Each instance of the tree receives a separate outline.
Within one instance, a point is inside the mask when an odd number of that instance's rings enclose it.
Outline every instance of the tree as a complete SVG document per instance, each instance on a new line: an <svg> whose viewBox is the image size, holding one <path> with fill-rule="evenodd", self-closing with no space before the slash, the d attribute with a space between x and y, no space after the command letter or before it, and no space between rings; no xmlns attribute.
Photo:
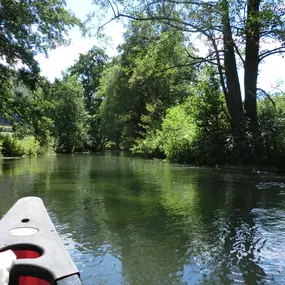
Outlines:
<svg viewBox="0 0 285 285"><path fill-rule="evenodd" d="M143 116L147 113L147 105L152 104L160 107L155 109L156 124L160 125L165 114L167 108L184 100L189 94L186 87L190 82L194 80L194 75L189 76L189 70L181 67L179 70L172 67L178 65L187 65L191 61L184 52L185 47L182 43L184 40L183 34L178 31L170 29L166 29L163 25L159 27L153 27L149 22L133 22L129 22L129 27L124 36L126 41L120 48L122 54L111 65L107 67L103 74L100 86L98 90L98 95L104 98L101 110L102 122L106 124L106 129L112 138L111 140L122 147L128 149L133 146L136 139L143 136L146 131L146 125L142 121Z"/></svg>
<svg viewBox="0 0 285 285"><path fill-rule="evenodd" d="M37 141L39 142L42 149L50 150L53 146L53 141L52 136L54 132L54 119L53 112L54 114L55 103L51 95L52 84L44 78L40 78L36 86L36 90L29 90L29 88L20 82L15 87L15 93L13 97L15 101L13 103L14 107L17 108L18 120L14 124L15 133L19 138L23 138L26 136L34 136Z"/></svg>
<svg viewBox="0 0 285 285"><path fill-rule="evenodd" d="M72 75L76 74L84 89L84 98L87 110L93 115L100 104L100 98L96 97L96 91L99 86L101 75L106 64L108 59L108 57L102 49L95 46L85 54L80 54L79 58L75 64L69 69L70 74Z"/></svg>
<svg viewBox="0 0 285 285"><path fill-rule="evenodd" d="M257 96L257 83L259 63L272 54L280 54L285 52L285 8L283 0L245 0L199 1L171 0L161 1L157 0L153 1L108 1L108 6L105 1L98 0L93 2L100 5L111 9L113 13L113 19L124 17L135 20L156 22L190 34L199 34L207 43L209 50L207 56L199 57L188 54L192 61L191 65L201 65L201 63L208 63L217 66L220 78L220 82L226 99L235 145L241 141L245 145L247 134L254 136L258 135ZM241 89L238 74L239 63L244 70L244 85L245 103L242 102ZM268 41L276 46L265 45ZM247 121L249 121L249 127L247 130Z"/></svg>
<svg viewBox="0 0 285 285"><path fill-rule="evenodd" d="M0 74L1 84L0 91L1 95L0 104L0 110L6 116L12 117L17 111L11 99L13 86L12 82L15 78L19 78L28 86L35 88L35 82L38 78L39 74L39 66L34 57L40 53L47 54L48 49L53 49L60 45L68 43L66 36L68 35L68 30L72 27L81 23L70 11L65 10L65 1L61 0L38 0L30 1L2 0L0 6L0 56L1 60L0 69Z"/></svg>
<svg viewBox="0 0 285 285"><path fill-rule="evenodd" d="M263 162L280 167L282 168L285 155L285 134L284 130L285 116L285 94L273 94L270 100L268 97L264 98L258 102L258 109L259 117L261 128L261 137L263 141L264 151Z"/></svg>
<svg viewBox="0 0 285 285"><path fill-rule="evenodd" d="M199 82L195 85L189 86L189 97L181 104L168 108L160 128L148 131L146 136L141 140L137 140L137 145L133 149L134 153L142 154L146 156L161 156L164 154L166 158L172 161L187 163L195 163L211 165L227 162L226 156L227 156L229 147L227 142L230 134L229 124L227 118L227 114L224 109L225 101L221 93L219 86L218 79L213 68L206 67L199 75ZM152 111L149 107L150 115L152 115Z"/></svg>
<svg viewBox="0 0 285 285"><path fill-rule="evenodd" d="M101 144L105 147L108 142L113 142L118 148L121 140L121 134L123 127L124 121L123 117L126 117L127 109L133 105L128 102L133 99L129 94L128 83L128 79L120 62L120 61L115 58L111 64L105 69L102 75L99 88L97 93L103 100L101 105L98 111L99 120L100 130Z"/></svg>
<svg viewBox="0 0 285 285"><path fill-rule="evenodd" d="M78 83L76 77L65 76L62 81L58 80L54 83L53 92L53 96L57 103L55 107L55 135L57 142L57 150L61 152L66 152L70 153L77 150L82 150L88 143L88 134L87 115L83 99L83 94L84 90L82 86Z"/></svg>

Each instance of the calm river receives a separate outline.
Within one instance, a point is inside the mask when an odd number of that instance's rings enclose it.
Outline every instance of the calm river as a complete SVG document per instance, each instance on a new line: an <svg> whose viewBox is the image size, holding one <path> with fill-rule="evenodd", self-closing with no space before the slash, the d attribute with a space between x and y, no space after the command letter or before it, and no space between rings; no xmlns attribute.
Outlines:
<svg viewBox="0 0 285 285"><path fill-rule="evenodd" d="M54 156L0 161L0 217L22 196L38 196L42 198L63 241L80 271L84 285L109 284L152 285L171 284L285 284L285 177L282 173L198 168L152 160L147 160L111 155L100 156L82 155L62 155Z"/></svg>

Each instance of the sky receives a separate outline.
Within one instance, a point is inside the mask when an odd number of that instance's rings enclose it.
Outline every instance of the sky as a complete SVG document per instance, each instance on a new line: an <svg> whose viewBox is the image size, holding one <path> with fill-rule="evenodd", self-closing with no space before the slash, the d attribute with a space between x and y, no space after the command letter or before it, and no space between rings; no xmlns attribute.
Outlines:
<svg viewBox="0 0 285 285"><path fill-rule="evenodd" d="M39 61L43 76L45 76L52 81L56 78L60 78L63 71L72 65L78 57L80 53L86 53L92 46L96 45L100 47L104 47L103 43L99 41L94 37L90 37L82 38L80 31L78 29L74 29L70 32L71 44L68 46L62 46L49 52L48 59L43 55L36 56L38 61ZM269 57L267 61L261 64L258 79L258 87L261 88L270 93L276 91L285 90L285 74L284 70L285 66L285 59L278 55ZM123 42L123 33L125 30L122 23L116 22L110 22L105 28L104 32L110 39L110 43L106 50L107 54L111 57L117 54L117 46ZM87 13L94 11L95 7L92 3L92 0L67 0L67 8L73 11L77 17L85 21ZM241 70L239 73L241 83L241 87L243 90L243 73ZM198 43L198 49L205 50L201 43Z"/></svg>
<svg viewBox="0 0 285 285"><path fill-rule="evenodd" d="M52 81L56 78L60 78L62 72L72 65L79 56L80 53L85 53L89 50L95 45L101 47L105 47L105 44L97 40L96 37L87 37L83 38L78 28L76 28L70 31L69 36L71 39L71 44L68 46L61 46L54 50L50 51L47 58L43 55L36 56L42 71L42 75L46 77ZM123 36L124 28L122 23L112 22L105 27L104 31L106 35L110 38L108 46L106 50L107 54L111 57L117 54L117 46L123 42ZM86 19L86 16L89 12L94 11L95 6L91 4L91 0L66 0L67 8L71 10L75 15L83 21Z"/></svg>

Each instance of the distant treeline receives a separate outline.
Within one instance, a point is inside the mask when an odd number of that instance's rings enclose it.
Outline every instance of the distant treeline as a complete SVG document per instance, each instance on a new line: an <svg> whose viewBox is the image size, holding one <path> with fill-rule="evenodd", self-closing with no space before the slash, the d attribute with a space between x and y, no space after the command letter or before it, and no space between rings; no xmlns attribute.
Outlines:
<svg viewBox="0 0 285 285"><path fill-rule="evenodd" d="M95 46L85 54L81 54L76 62L65 73L62 79L57 79L53 84L37 74L37 66L32 57L26 59L30 70L16 70L3 66L7 75L1 90L0 109L4 117L12 120L13 136L1 135L2 154L10 156L39 154L53 152L102 151L106 149L117 149L128 150L141 156L163 158L177 162L208 165L225 164L248 164L281 166L285 156L285 98L282 92L268 94L265 90L258 89L257 80L259 62L269 55L283 52L282 47L271 52L259 50L259 43L271 24L285 16L281 12L276 14L273 6L261 7L268 12L267 16L249 11L252 15L243 22L231 23L240 19L230 17L233 12L228 6L228 2L224 0L224 5L220 6L221 14L211 8L215 1L211 4L201 2L201 9L192 9L188 19L194 32L201 32L209 48L208 55L201 57L196 48L190 41L188 25L171 8L165 16L167 8L160 10L157 6L147 13L153 13L151 22L144 12L144 4L140 3L141 12L132 18L124 35L124 43L118 47L119 55L112 58L108 57L102 48ZM237 75L239 68L243 68L245 73L244 100ZM71 15L66 13L65 27L75 24L81 24ZM263 30L255 23L259 21L268 21ZM280 41L281 26L276 26L275 33L280 27L280 34L270 35ZM186 11L192 6L181 3L181 7ZM240 25L240 33L236 34L235 24ZM54 23L53 30L64 29ZM129 11L135 13L137 7L130 7ZM25 38L24 42L32 42L32 38ZM203 10L203 18L198 17Z"/></svg>

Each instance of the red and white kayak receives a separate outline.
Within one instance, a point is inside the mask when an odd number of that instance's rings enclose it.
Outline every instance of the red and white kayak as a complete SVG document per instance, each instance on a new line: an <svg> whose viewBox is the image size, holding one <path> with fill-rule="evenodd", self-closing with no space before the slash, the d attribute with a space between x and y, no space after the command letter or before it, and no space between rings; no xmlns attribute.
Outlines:
<svg viewBox="0 0 285 285"><path fill-rule="evenodd" d="M59 237L51 220L41 199L36 197L26 197L17 201L14 205L0 221L0 253L11 249L17 257L15 264L10 273L9 285L82 285L78 270L75 265Z"/></svg>

